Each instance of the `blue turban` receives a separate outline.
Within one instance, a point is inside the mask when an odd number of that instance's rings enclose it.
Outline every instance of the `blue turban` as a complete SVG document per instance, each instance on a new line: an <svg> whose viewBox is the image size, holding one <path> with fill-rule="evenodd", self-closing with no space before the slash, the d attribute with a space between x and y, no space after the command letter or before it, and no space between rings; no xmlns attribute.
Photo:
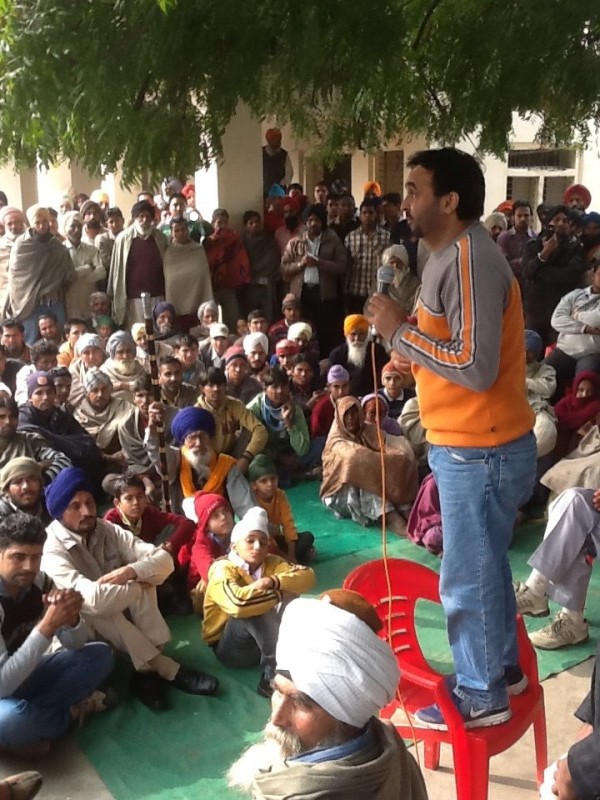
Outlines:
<svg viewBox="0 0 600 800"><path fill-rule="evenodd" d="M165 301L160 301L154 306L153 311L153 317L155 321L159 315L166 311L170 311L175 319L177 315L175 308L172 304Z"/></svg>
<svg viewBox="0 0 600 800"><path fill-rule="evenodd" d="M187 435L204 430L211 438L215 433L215 422L213 414L204 409L193 407L185 407L177 412L171 424L171 431L176 442L180 445L182 445Z"/></svg>
<svg viewBox="0 0 600 800"><path fill-rule="evenodd" d="M581 222L582 226L583 226L589 223L592 223L600 225L600 213L596 212L590 212L581 217Z"/></svg>
<svg viewBox="0 0 600 800"><path fill-rule="evenodd" d="M536 354L536 356L540 356L543 350L543 344L542 340L540 336L536 331L527 329L529 330L525 330L525 350L530 351Z"/></svg>
<svg viewBox="0 0 600 800"><path fill-rule="evenodd" d="M86 491L92 494L95 492L89 477L82 469L75 467L68 467L61 471L45 490L46 506L51 516L55 519L60 520L76 493L80 491Z"/></svg>

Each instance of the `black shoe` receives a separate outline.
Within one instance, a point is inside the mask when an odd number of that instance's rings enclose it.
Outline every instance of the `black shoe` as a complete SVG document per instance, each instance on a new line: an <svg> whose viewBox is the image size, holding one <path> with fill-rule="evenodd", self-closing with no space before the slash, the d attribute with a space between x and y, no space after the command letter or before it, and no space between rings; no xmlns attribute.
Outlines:
<svg viewBox="0 0 600 800"><path fill-rule="evenodd" d="M275 669L273 665L269 664L264 667L259 683L257 686L257 693L266 698L271 698L274 690L273 689L272 682L275 675Z"/></svg>
<svg viewBox="0 0 600 800"><path fill-rule="evenodd" d="M162 680L159 675L153 672L134 672L130 682L131 689L141 702L149 708L156 711L165 710L168 706L165 688Z"/></svg>
<svg viewBox="0 0 600 800"><path fill-rule="evenodd" d="M188 669L181 666L173 681L169 682L171 686L189 694L198 695L214 695L219 687L219 683L218 679L206 673L199 671Z"/></svg>
<svg viewBox="0 0 600 800"><path fill-rule="evenodd" d="M505 667L504 673L504 677L507 683L508 694L514 696L522 694L528 688L528 679L517 664L511 666Z"/></svg>

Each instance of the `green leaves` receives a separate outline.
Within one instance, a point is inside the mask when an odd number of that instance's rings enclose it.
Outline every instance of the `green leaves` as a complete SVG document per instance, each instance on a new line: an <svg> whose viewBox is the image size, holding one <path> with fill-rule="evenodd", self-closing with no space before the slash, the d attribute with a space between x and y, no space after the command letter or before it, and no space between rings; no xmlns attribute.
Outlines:
<svg viewBox="0 0 600 800"><path fill-rule="evenodd" d="M329 161L346 148L376 149L382 141L410 132L450 143L470 133L483 150L501 153L507 146L513 110L541 117L543 140L556 144L586 139L589 119L597 124L600 114L599 24L594 2L497 3L490 0L383 0L370 4L330 0L261 0L260 4L239 0L78 0L0 0L0 155L22 167L73 157L90 171L121 169L126 183L173 174L187 175L221 155L221 137L240 100L246 103L258 118L274 117L282 124L289 121L297 134L312 141L317 155Z"/></svg>

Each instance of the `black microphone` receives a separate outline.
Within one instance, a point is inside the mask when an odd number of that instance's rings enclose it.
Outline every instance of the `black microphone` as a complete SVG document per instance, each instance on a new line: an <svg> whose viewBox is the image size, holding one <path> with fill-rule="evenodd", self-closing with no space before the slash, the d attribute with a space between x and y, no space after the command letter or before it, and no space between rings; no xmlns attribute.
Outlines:
<svg viewBox="0 0 600 800"><path fill-rule="evenodd" d="M390 265L386 266L381 266L377 271L377 292L385 295L389 295L389 290L395 276L394 268ZM374 325L371 325L370 330L370 339L379 342L380 338Z"/></svg>

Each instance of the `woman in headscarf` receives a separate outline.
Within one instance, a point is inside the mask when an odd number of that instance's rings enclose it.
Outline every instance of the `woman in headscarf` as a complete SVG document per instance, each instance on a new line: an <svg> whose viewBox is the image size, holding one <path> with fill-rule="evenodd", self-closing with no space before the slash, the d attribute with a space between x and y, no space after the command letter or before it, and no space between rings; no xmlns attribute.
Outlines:
<svg viewBox="0 0 600 800"><path fill-rule="evenodd" d="M558 434L557 443L554 451L555 457L561 457L575 448L583 435L588 432L600 412L600 375L590 370L584 370L576 375L572 385L563 398L558 401L554 407L554 411L557 419L557 428Z"/></svg>
<svg viewBox="0 0 600 800"><path fill-rule="evenodd" d="M82 402L85 396L84 381L85 376L90 369L97 368L103 364L106 358L100 337L96 334L86 333L80 336L74 346L75 357L68 368L72 378L72 383L69 401L74 410Z"/></svg>
<svg viewBox="0 0 600 800"><path fill-rule="evenodd" d="M140 363L147 374L150 374L150 358L148 352L148 347L145 323L140 322L132 324L131 334L136 346L136 360ZM155 346L157 362L162 358L173 354L173 348L171 345L155 340Z"/></svg>
<svg viewBox="0 0 600 800"><path fill-rule="evenodd" d="M378 524L385 509L387 526L397 535L404 536L406 531L406 521L398 509L408 510L415 497L417 489L417 463L410 445L402 440L395 442L393 447L387 446L384 453L385 473L385 488L382 481L381 456L377 432L375 426L365 422L360 402L354 397L347 396L339 399L336 404L334 421L322 455L323 477L320 494L325 505L341 518L350 518L364 527Z"/></svg>
<svg viewBox="0 0 600 800"><path fill-rule="evenodd" d="M361 398L361 404L366 422L375 425L377 424L377 404L379 404L379 426L382 432L391 436L402 436L402 430L400 424L394 419L389 416L389 404L385 397L379 394L371 393Z"/></svg>
<svg viewBox="0 0 600 800"><path fill-rule="evenodd" d="M133 402L133 388L136 380L146 374L143 366L136 358L136 344L131 334L127 331L117 331L109 337L106 347L108 358L102 365L100 369L107 374L111 381L113 390L113 397Z"/></svg>

